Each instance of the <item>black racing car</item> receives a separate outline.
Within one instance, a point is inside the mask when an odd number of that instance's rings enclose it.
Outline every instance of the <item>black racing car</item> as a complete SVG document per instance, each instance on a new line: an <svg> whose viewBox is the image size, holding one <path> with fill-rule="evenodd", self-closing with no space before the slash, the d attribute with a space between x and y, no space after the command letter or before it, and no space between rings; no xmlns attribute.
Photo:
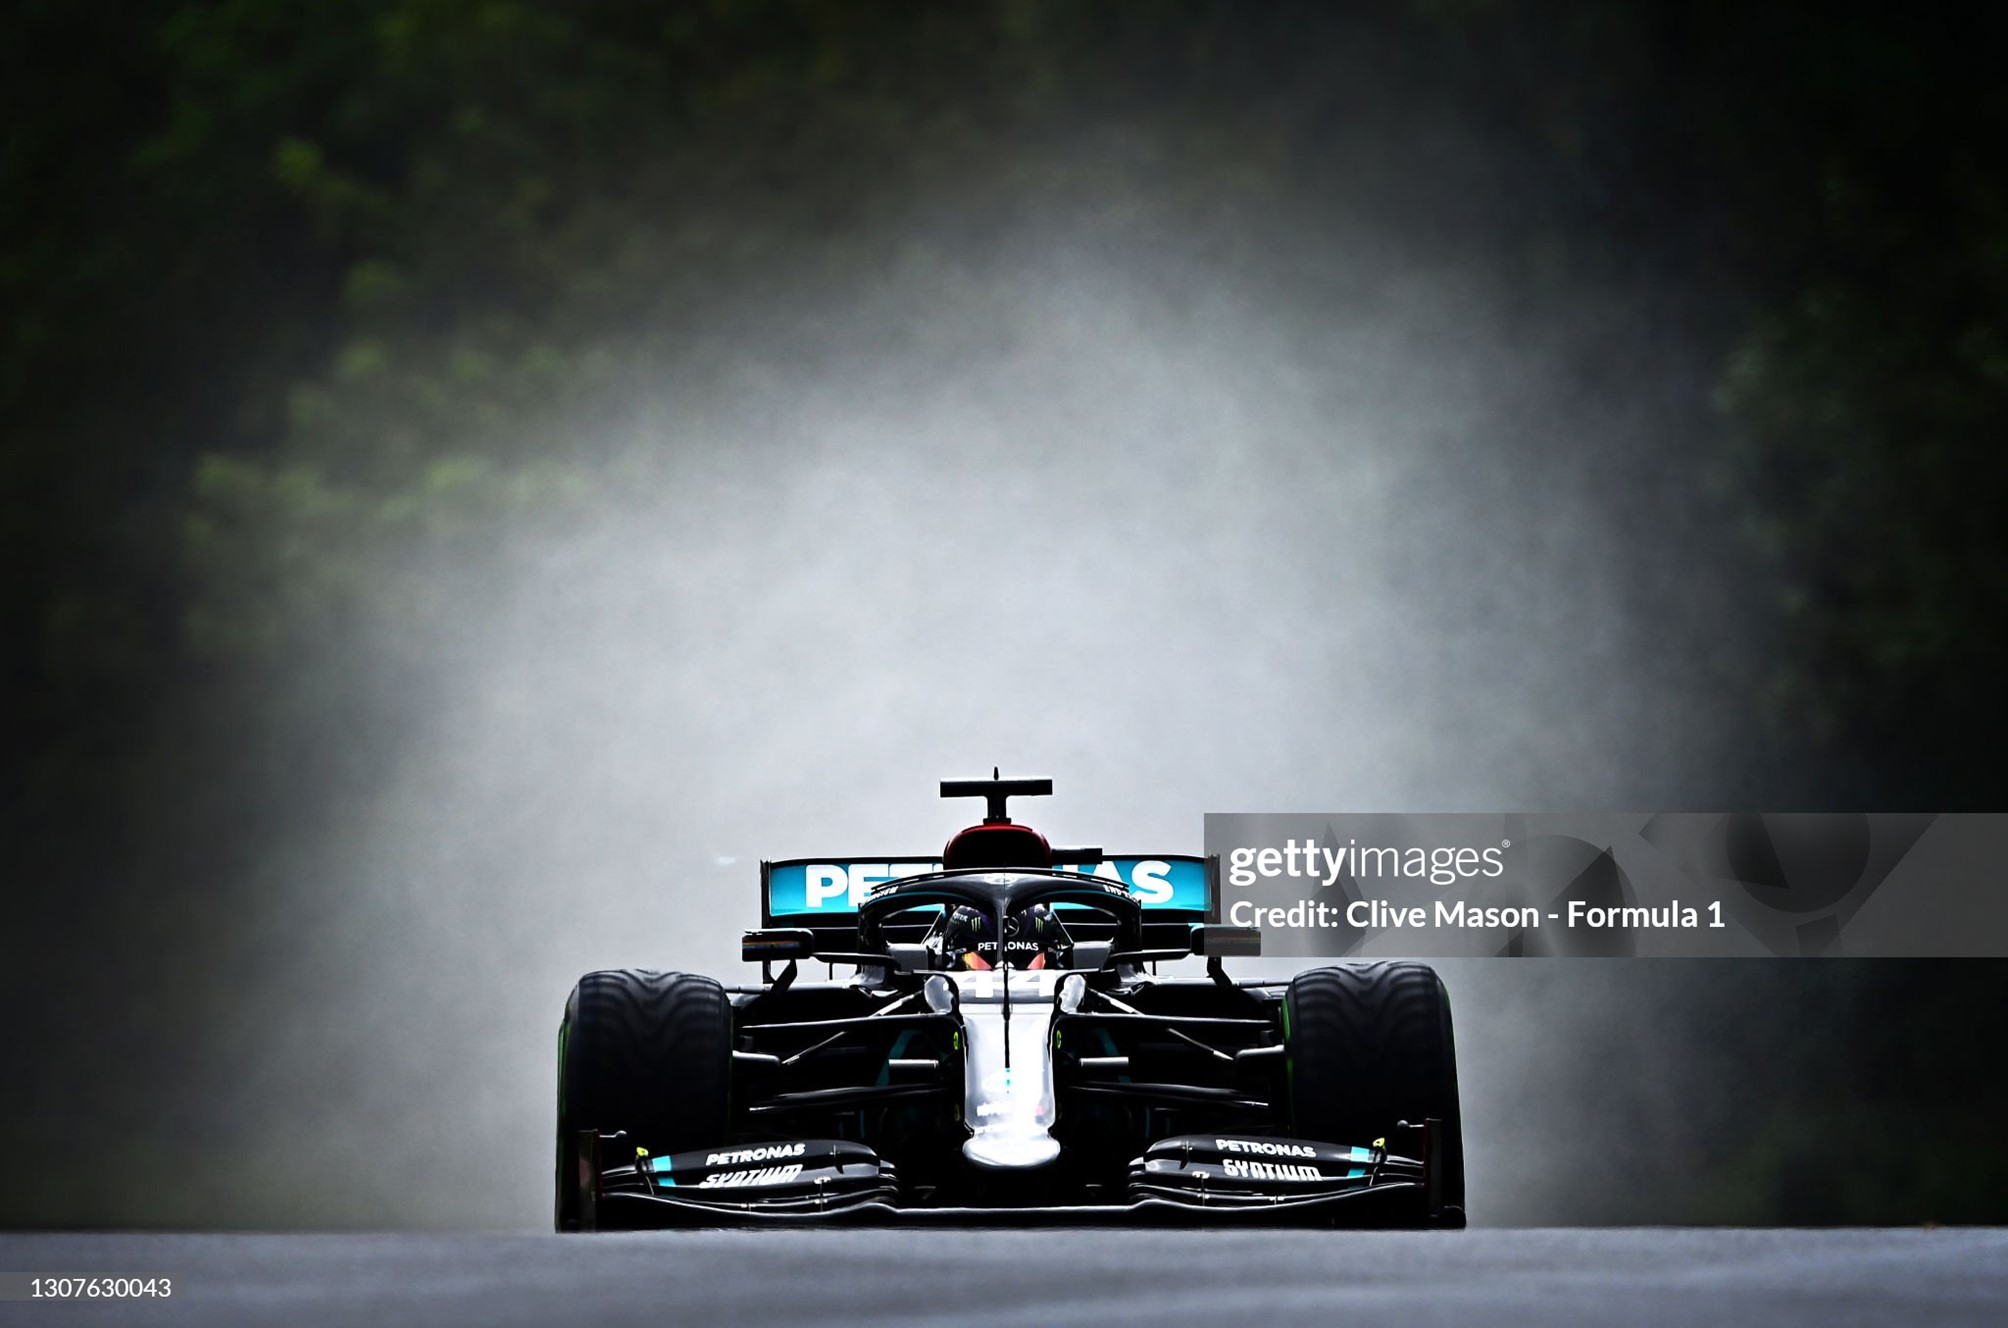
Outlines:
<svg viewBox="0 0 2008 1328"><path fill-rule="evenodd" d="M1425 964L1385 961L1336 964L1272 983L1232 981L1221 959L1260 953L1259 932L1218 925L1217 862L1187 855L1125 857L1060 849L1006 815L1007 797L1051 793L1051 780L945 781L943 797L985 796L988 818L952 838L941 858L763 862L763 929L745 934L742 957L762 965L761 985L729 988L705 976L644 970L590 972L572 990L559 1030L556 1221L559 1231L768 1222L1183 1222L1463 1227L1465 1218L1461 1127L1450 1007L1439 977ZM1156 965L1195 954L1207 958L1206 978L1159 979ZM805 961L855 970L852 981L799 981Z"/></svg>

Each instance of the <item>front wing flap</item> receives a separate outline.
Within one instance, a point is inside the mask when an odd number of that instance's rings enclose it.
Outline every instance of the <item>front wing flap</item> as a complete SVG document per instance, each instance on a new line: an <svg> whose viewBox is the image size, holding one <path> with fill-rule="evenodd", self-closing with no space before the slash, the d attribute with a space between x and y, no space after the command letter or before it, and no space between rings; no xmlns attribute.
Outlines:
<svg viewBox="0 0 2008 1328"><path fill-rule="evenodd" d="M1401 1128L1419 1146L1414 1157L1391 1152L1385 1140L1354 1146L1257 1136L1187 1135L1157 1141L1130 1165L1126 1195L1117 1202L1029 1207L903 1205L895 1166L864 1144L837 1140L806 1140L712 1149L659 1157L626 1146L625 1136L587 1133L579 1139L581 1230L846 1222L911 1225L1222 1225L1463 1226L1463 1213L1443 1205L1434 1179L1441 1126L1430 1122Z"/></svg>

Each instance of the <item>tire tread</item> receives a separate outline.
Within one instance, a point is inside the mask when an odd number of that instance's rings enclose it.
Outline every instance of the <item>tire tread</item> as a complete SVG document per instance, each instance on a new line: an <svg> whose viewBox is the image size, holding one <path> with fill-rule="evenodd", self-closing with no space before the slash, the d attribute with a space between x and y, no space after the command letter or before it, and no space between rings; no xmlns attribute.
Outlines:
<svg viewBox="0 0 2008 1328"><path fill-rule="evenodd" d="M577 1134L583 1130L626 1131L632 1144L662 1155L725 1143L729 1132L732 1009L723 987L711 978L686 973L639 969L589 972L577 982L567 1002L562 1026L557 1108L557 1226L563 1231L577 1226L576 1204L568 1190Z"/></svg>
<svg viewBox="0 0 2008 1328"><path fill-rule="evenodd" d="M1312 969L1293 978L1285 997L1290 1033L1290 1115L1297 1136L1349 1144L1387 1136L1398 1121L1418 1122L1430 1116L1444 1121L1445 1200L1461 1210L1464 1202L1462 1134L1453 1031L1447 995L1436 972L1425 964L1406 961L1377 961Z"/></svg>

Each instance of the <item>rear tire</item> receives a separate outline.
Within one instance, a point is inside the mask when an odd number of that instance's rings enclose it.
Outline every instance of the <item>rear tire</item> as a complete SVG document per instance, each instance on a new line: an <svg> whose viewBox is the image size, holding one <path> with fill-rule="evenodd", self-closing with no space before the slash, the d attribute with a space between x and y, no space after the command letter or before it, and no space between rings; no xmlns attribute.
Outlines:
<svg viewBox="0 0 2008 1328"><path fill-rule="evenodd" d="M579 979L567 1002L559 1036L555 1226L561 1231L578 1230L580 1224L578 1135L585 1130L628 1133L627 1148L646 1147L656 1156L726 1143L728 1133L732 1021L730 1003L720 983L698 975L630 969L592 972Z"/></svg>
<svg viewBox="0 0 2008 1328"><path fill-rule="evenodd" d="M1441 1120L1441 1194L1444 1224L1463 1226L1465 1197L1461 1120L1452 1021L1447 993L1434 970L1418 962L1380 961L1310 970L1293 978L1284 998L1284 1023L1290 1116L1295 1134L1303 1138L1358 1146L1392 1134L1397 1121Z"/></svg>

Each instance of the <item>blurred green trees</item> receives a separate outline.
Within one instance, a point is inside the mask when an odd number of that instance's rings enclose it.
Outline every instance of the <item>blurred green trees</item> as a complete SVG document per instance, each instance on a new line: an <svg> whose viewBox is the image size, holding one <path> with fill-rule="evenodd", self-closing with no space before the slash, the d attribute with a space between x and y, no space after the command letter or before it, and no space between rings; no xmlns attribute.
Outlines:
<svg viewBox="0 0 2008 1328"><path fill-rule="evenodd" d="M1523 192L1489 224L1530 272L1623 269L1683 291L1684 335L1712 344L1722 418L1690 458L1697 485L1713 484L1768 567L1787 648L1761 688L1778 743L1827 769L1796 794L1938 807L1985 805L1996 795L1994 681L2003 675L2003 405L2008 386L2008 219L2003 96L1984 65L2002 33L1987 14L1901 17L1868 5L1782 10L1418 4L1337 16L1318 6L1169 5L1149 12L1014 0L957 8L779 3L533 5L495 0L385 0L332 12L248 1L152 6L106 19L53 3L18 8L4 51L8 126L0 201L0 408L5 412L6 665L17 761L65 748L109 754L188 669L267 656L394 568L400 542L476 531L483 511L564 508L591 489L589 437L673 338L702 335L707 275L782 263L834 243L863 206L1006 140L1031 142L1102 114L1166 125L1192 188L1269 191L1285 204L1321 189L1319 142L1363 46L1399 67L1416 114L1459 117L1525 176Z"/></svg>

